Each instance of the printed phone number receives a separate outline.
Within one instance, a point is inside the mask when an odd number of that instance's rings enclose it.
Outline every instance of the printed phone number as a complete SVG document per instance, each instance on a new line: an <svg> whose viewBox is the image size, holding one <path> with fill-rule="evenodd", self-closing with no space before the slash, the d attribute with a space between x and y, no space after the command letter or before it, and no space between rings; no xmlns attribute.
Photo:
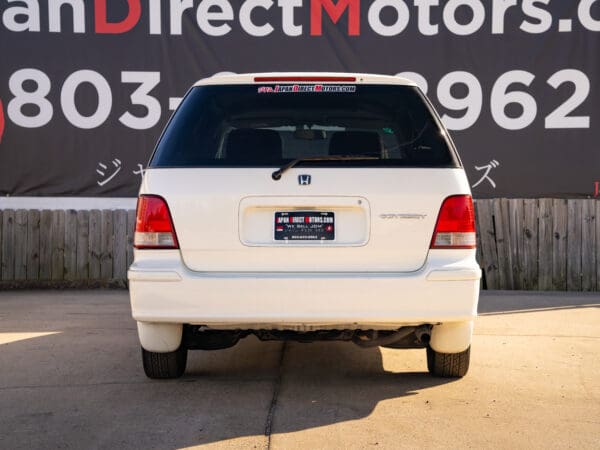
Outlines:
<svg viewBox="0 0 600 450"><path fill-rule="evenodd" d="M490 88L485 89L474 74L463 71L454 71L444 75L438 82L434 94L429 93L441 114L442 121L449 130L466 130L475 125L484 111L485 101L489 99L490 112L497 126L507 130L523 130L532 124L541 115L536 100L527 90L537 77L526 70L511 70L500 75ZM69 124L81 129L94 129L103 125L114 111L111 85L102 74L92 70L79 70L68 76L60 87L60 107ZM53 119L55 107L47 97L54 87L49 77L42 71L31 67L15 71L9 79L9 90L12 95L7 105L7 117L15 125L26 128L37 128L45 126ZM547 91L543 94L546 99L564 85L568 85L572 91L567 100L557 104L544 118L545 129L590 129L590 115L578 115L576 110L587 103L590 92L590 80L586 74L576 69L564 69L558 71L545 80ZM122 71L120 83L135 85L129 97L131 106L136 106L136 113L127 110L114 112L120 114L118 119L121 124L131 129L142 130L150 129L158 124L163 114L163 107L158 99L151 93L160 85L161 73L153 71ZM82 113L76 99L77 90L83 85L91 86L96 92L98 100L93 112ZM420 74L413 71L396 74L414 80L427 95L430 83ZM177 96L169 99L169 110L175 109L180 100ZM455 95L456 86L462 87L463 95Z"/></svg>

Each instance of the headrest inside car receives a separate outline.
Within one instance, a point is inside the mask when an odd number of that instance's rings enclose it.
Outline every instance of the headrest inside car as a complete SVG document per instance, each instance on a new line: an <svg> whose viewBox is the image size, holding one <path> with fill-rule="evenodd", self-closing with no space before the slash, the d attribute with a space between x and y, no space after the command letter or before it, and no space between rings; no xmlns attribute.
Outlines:
<svg viewBox="0 0 600 450"><path fill-rule="evenodd" d="M244 128L232 130L228 135L226 146L226 159L234 163L256 163L260 164L265 163L278 163L282 157L282 144L280 136L278 132L273 130Z"/></svg>
<svg viewBox="0 0 600 450"><path fill-rule="evenodd" d="M377 132L365 131L349 131L345 132L336 132L332 135L329 146L329 155L358 155L367 154L375 156L379 156L381 152L382 147L380 138Z"/></svg>

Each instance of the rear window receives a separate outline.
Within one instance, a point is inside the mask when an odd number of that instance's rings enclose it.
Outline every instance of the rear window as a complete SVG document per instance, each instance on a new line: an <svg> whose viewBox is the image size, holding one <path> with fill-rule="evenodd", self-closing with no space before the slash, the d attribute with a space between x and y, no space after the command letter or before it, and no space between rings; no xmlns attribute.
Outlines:
<svg viewBox="0 0 600 450"><path fill-rule="evenodd" d="M187 95L167 127L150 162L150 167L278 167L296 159L335 156L368 156L363 160L307 161L297 165L369 167L459 167L459 162L418 89L410 86L329 84L315 85L274 84L270 85L227 85L194 87Z"/></svg>

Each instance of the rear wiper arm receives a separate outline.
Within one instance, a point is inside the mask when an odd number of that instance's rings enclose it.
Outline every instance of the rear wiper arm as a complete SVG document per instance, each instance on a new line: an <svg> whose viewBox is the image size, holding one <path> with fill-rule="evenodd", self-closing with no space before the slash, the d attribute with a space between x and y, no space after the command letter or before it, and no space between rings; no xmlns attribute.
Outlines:
<svg viewBox="0 0 600 450"><path fill-rule="evenodd" d="M279 180L286 171L292 168L298 164L302 162L319 161L341 161L364 160L377 160L381 158L376 156L360 155L336 155L334 156L327 156L313 157L299 158L294 160L277 170L272 173L273 180Z"/></svg>

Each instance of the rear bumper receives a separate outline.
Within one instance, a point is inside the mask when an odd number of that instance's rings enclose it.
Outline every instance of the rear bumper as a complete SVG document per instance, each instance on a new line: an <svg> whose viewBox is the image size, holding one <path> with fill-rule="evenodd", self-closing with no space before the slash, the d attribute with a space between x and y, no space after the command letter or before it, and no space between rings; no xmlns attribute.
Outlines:
<svg viewBox="0 0 600 450"><path fill-rule="evenodd" d="M128 273L133 318L140 322L201 324L215 327L278 328L311 329L328 327L355 329L367 326L381 329L392 328L410 324L460 322L470 321L476 316L481 272L475 260L474 251L467 250L450 261L444 251L431 251L426 264L419 271L408 273L276 273L235 273L191 272L182 263L178 251L137 251L136 258Z"/></svg>

